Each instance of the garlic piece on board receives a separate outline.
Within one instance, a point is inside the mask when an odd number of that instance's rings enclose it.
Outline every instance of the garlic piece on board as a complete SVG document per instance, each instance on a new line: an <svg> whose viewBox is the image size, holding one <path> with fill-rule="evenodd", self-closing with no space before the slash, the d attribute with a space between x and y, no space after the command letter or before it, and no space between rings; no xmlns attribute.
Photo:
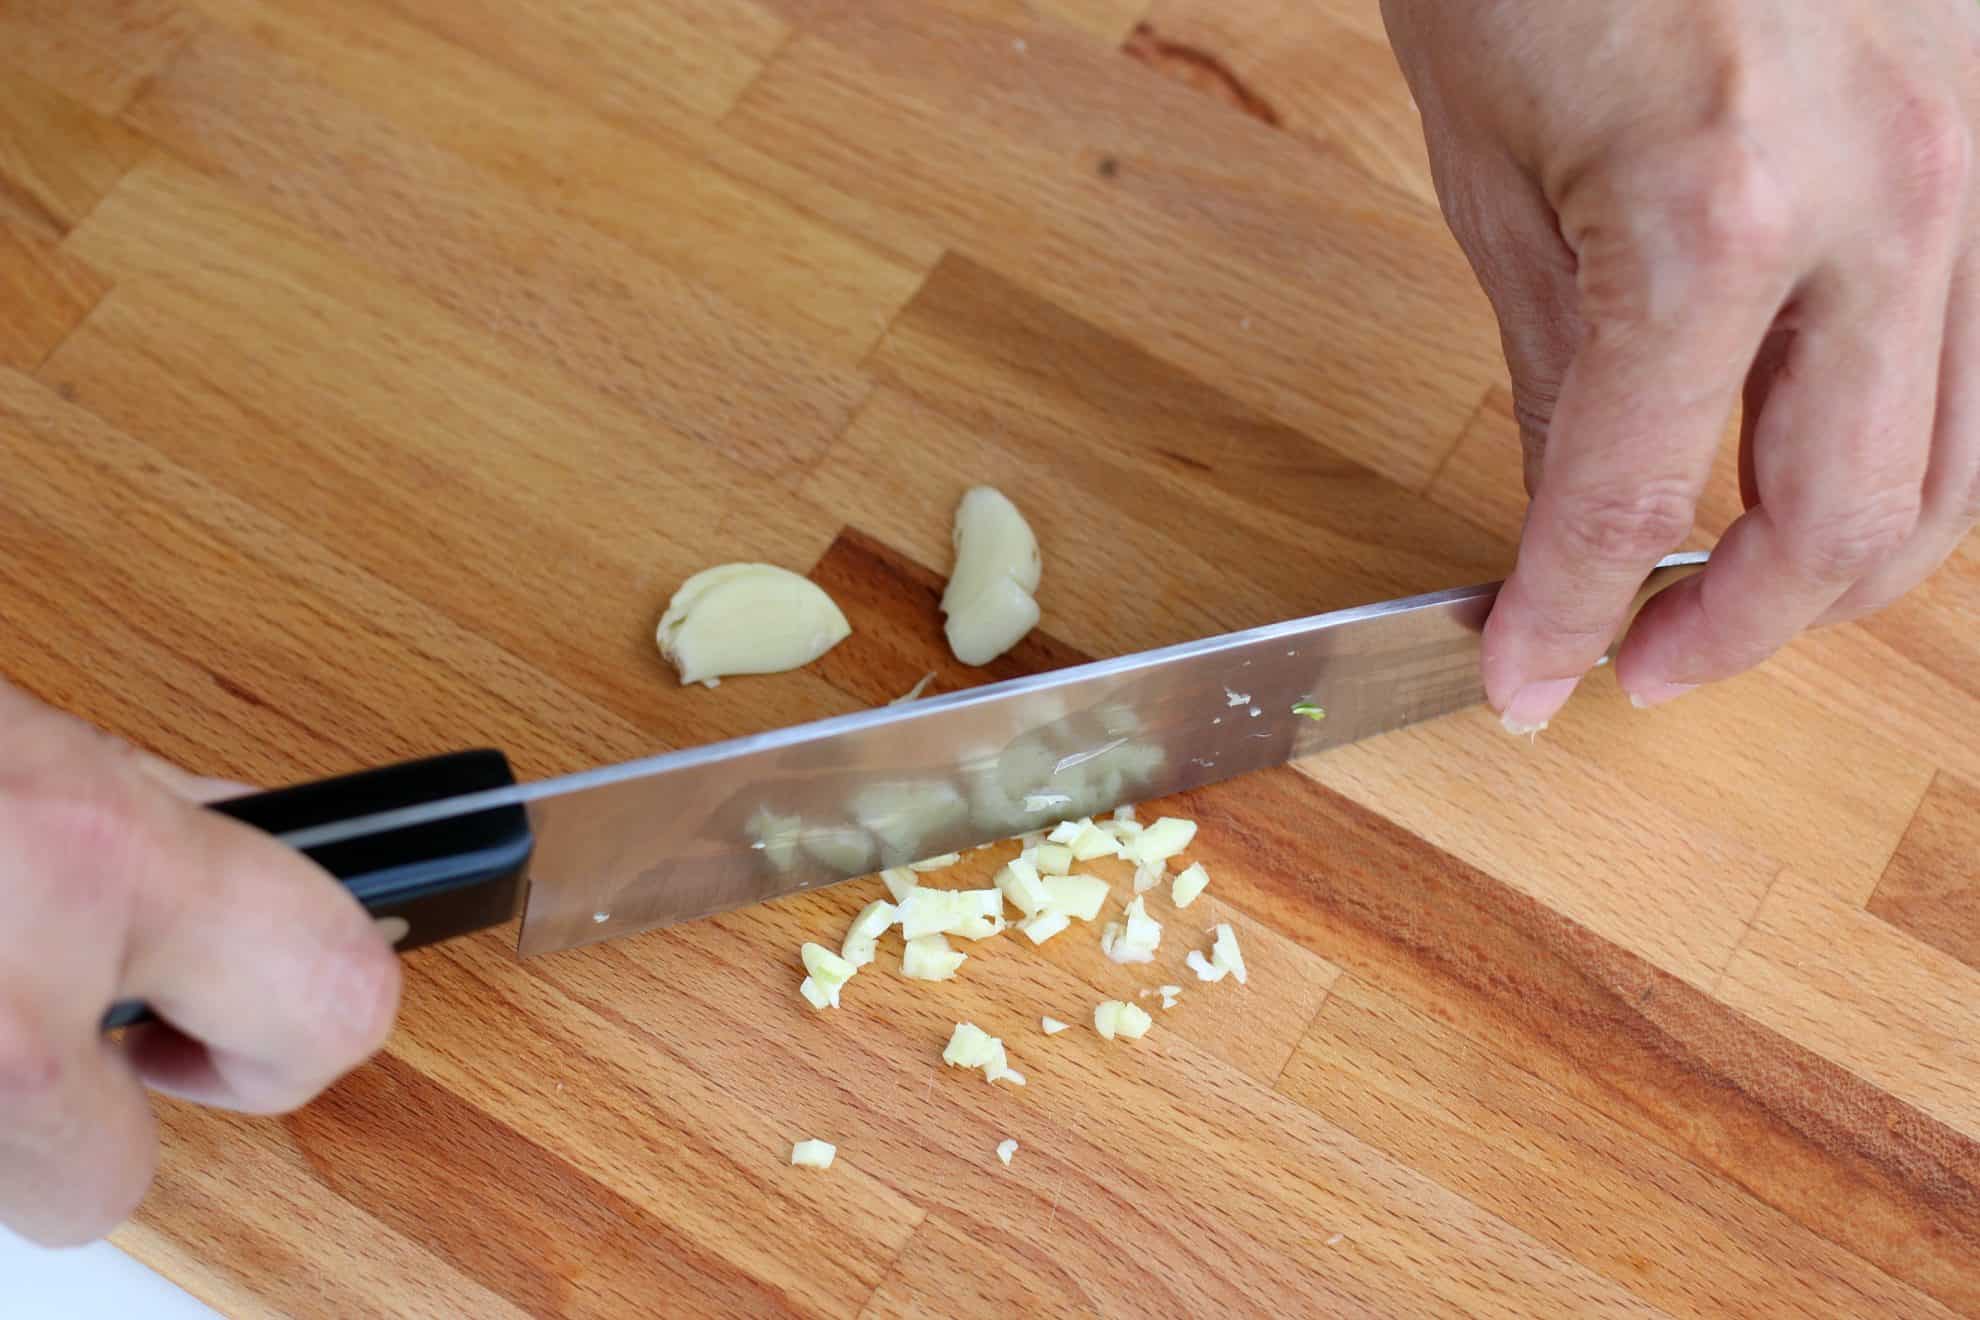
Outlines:
<svg viewBox="0 0 1980 1320"><path fill-rule="evenodd" d="M1043 568L1036 537L1015 504L994 488L981 486L970 489L959 504L954 525L955 566L940 605L947 618L945 629L952 652L966 665L985 665L1019 641L1035 626L1040 615L1034 597Z"/></svg>
<svg viewBox="0 0 1980 1320"><path fill-rule="evenodd" d="M655 636L664 657L675 667L682 684L705 683L728 675L782 672L812 662L851 633L842 611L822 589L808 579L775 565L743 562L717 566L691 576L673 595Z"/></svg>

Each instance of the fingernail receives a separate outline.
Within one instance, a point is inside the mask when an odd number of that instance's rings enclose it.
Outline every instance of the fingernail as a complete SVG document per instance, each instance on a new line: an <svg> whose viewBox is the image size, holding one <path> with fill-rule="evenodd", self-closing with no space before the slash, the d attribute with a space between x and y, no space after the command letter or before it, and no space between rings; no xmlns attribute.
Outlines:
<svg viewBox="0 0 1980 1320"><path fill-rule="evenodd" d="M1565 704L1577 685L1578 679L1569 678L1529 683L1517 690L1501 715L1501 724L1506 731L1518 735L1534 734L1546 728L1550 719Z"/></svg>
<svg viewBox="0 0 1980 1320"><path fill-rule="evenodd" d="M1684 684L1661 681L1652 681L1639 684L1629 695L1630 704L1637 709L1648 709L1665 703L1694 690L1697 684Z"/></svg>

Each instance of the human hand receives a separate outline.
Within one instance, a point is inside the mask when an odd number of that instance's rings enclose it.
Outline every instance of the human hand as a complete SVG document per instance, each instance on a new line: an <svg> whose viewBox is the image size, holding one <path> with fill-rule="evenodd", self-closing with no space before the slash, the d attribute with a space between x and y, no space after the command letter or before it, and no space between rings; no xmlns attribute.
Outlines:
<svg viewBox="0 0 1980 1320"><path fill-rule="evenodd" d="M198 779L39 704L0 681L0 994L0 1222L44 1245L78 1244L101 1236L133 1210L151 1180L157 1149L145 1087L211 1105L264 1114L296 1108L378 1049L391 1028L400 986L397 960L360 906L332 878L275 840L192 803L245 792L240 786ZM115 1042L100 1034L99 1021L114 999L147 1000L163 1022L134 1029Z"/></svg>
<svg viewBox="0 0 1980 1320"><path fill-rule="evenodd" d="M1744 388L1740 479L1747 512L1724 533L1705 572L1661 594L1639 617L1617 657L1618 681L1639 706L1754 666L1805 628L1873 612L1927 577L1980 517L1980 282L1972 155L1980 97L1980 7L1967 0L1894 5L1873 0L1474 0L1383 0L1385 23L1423 116L1442 208L1495 307L1514 386L1531 500L1517 562L1485 631L1484 683L1510 729L1544 725L1609 645L1648 569L1687 535L1721 435Z"/></svg>

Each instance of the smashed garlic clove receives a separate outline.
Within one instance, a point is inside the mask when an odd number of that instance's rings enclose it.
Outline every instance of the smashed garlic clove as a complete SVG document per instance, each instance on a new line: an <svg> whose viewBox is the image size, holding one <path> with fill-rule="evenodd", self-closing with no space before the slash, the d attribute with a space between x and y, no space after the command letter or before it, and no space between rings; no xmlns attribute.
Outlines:
<svg viewBox="0 0 1980 1320"><path fill-rule="evenodd" d="M1227 923L1219 923L1215 928L1215 940L1210 961L1212 966L1222 969L1235 977L1240 984L1247 983L1247 970L1239 948L1233 928Z"/></svg>
<svg viewBox="0 0 1980 1320"><path fill-rule="evenodd" d="M734 563L705 570L689 578L673 595L656 631L656 642L684 685L731 675L782 672L812 662L851 633L842 611L822 589L808 579L780 567L758 563Z"/></svg>
<svg viewBox="0 0 1980 1320"><path fill-rule="evenodd" d="M1088 874L1073 874L1066 876L1049 876L1042 879L1046 890L1048 908L1088 922L1096 919L1110 894L1110 887L1103 878Z"/></svg>
<svg viewBox="0 0 1980 1320"><path fill-rule="evenodd" d="M1044 1034L1053 1035L1068 1029L1068 1024L1047 1016L1041 1019L1041 1026Z"/></svg>
<svg viewBox="0 0 1980 1320"><path fill-rule="evenodd" d="M1209 881L1208 873L1201 863L1192 863L1174 879L1172 890L1173 903L1180 909L1188 907L1204 891Z"/></svg>
<svg viewBox="0 0 1980 1320"><path fill-rule="evenodd" d="M1228 973L1228 969L1216 966L1199 950L1190 950L1186 957L1186 964L1197 976L1200 981L1213 982L1222 980Z"/></svg>
<svg viewBox="0 0 1980 1320"><path fill-rule="evenodd" d="M836 1148L833 1144L815 1139L806 1139L794 1144L790 1160L791 1165L825 1169L831 1167L836 1155Z"/></svg>
<svg viewBox="0 0 1980 1320"><path fill-rule="evenodd" d="M904 947L902 961L902 973L906 978L932 981L951 980L968 955L951 949L946 939L940 934L933 934L907 941Z"/></svg>
<svg viewBox="0 0 1980 1320"><path fill-rule="evenodd" d="M1001 1163L1007 1167L1011 1164L1012 1158L1019 1147L1019 1143L1014 1139L1005 1139L996 1146L996 1154Z"/></svg>
<svg viewBox="0 0 1980 1320"><path fill-rule="evenodd" d="M862 967L874 961L877 955L877 943L880 936L896 920L897 910L895 905L885 900L873 900L856 916L842 942L841 957L856 967Z"/></svg>
<svg viewBox="0 0 1980 1320"><path fill-rule="evenodd" d="M1070 846L1047 843L1039 846L1035 852L1033 860L1038 871L1044 874L1063 876L1070 873L1071 864L1075 860Z"/></svg>
<svg viewBox="0 0 1980 1320"><path fill-rule="evenodd" d="M1069 927L1071 919L1067 913L1054 909L1044 909L1015 923L1015 928L1025 935L1034 945L1041 944Z"/></svg>

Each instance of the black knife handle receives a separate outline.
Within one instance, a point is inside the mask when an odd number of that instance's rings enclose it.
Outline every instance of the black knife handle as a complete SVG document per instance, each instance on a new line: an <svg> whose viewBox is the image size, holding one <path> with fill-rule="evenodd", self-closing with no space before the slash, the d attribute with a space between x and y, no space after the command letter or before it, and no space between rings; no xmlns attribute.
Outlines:
<svg viewBox="0 0 1980 1320"><path fill-rule="evenodd" d="M374 918L403 921L406 933L395 942L401 951L471 933L509 920L519 910L533 841L526 811L517 804L304 849L302 853L341 881ZM276 835L515 784L513 772L501 751L483 748L398 764L210 804L210 809ZM102 1021L105 1031L155 1020L147 1005L136 1001L114 1003Z"/></svg>

